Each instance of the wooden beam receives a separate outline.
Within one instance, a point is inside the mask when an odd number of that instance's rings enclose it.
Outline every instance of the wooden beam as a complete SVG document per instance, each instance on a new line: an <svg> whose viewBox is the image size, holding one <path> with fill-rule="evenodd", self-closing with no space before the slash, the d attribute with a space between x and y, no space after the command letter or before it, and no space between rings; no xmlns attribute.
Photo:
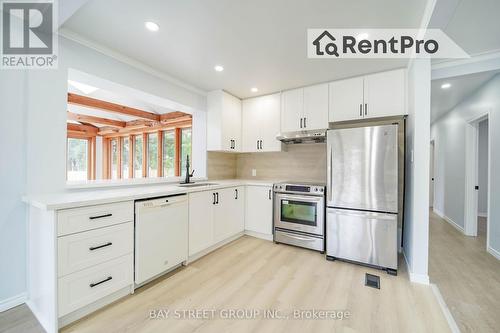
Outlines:
<svg viewBox="0 0 500 333"><path fill-rule="evenodd" d="M126 126L126 122L99 117L79 114L68 111L67 114L67 119L75 121L88 123L93 124L97 124L109 126L113 127L122 128Z"/></svg>
<svg viewBox="0 0 500 333"><path fill-rule="evenodd" d="M118 129L117 128L109 127L103 127L99 129L98 134L98 135L103 136L110 134L113 134L118 133Z"/></svg>
<svg viewBox="0 0 500 333"><path fill-rule="evenodd" d="M157 122L146 120L141 119L139 120L135 120L126 122L126 124L125 128L128 129L135 129L149 127L154 127Z"/></svg>
<svg viewBox="0 0 500 333"><path fill-rule="evenodd" d="M114 132L107 132L99 133L99 135L103 135L105 137L110 137L108 138L114 137L127 136L133 134L151 133L156 132L159 130L171 130L177 128L184 128L192 126L192 120L182 122L170 124L165 124L157 123L160 124L152 127L142 128L130 129L124 128Z"/></svg>
<svg viewBox="0 0 500 333"><path fill-rule="evenodd" d="M176 112L172 112L163 114L160 115L160 121L162 122L166 122L172 119L178 118L185 117L185 116L192 117L191 115L178 111L174 111Z"/></svg>
<svg viewBox="0 0 500 333"><path fill-rule="evenodd" d="M67 123L67 131L69 135L70 133L77 134L84 134L90 136L96 136L98 132L98 128L96 127L80 124Z"/></svg>
<svg viewBox="0 0 500 333"><path fill-rule="evenodd" d="M130 107L125 106L118 104L100 100L85 96L71 93L68 93L68 103L71 104L83 106L115 113L117 113L140 118L156 121L160 121L160 115L150 112L145 111Z"/></svg>

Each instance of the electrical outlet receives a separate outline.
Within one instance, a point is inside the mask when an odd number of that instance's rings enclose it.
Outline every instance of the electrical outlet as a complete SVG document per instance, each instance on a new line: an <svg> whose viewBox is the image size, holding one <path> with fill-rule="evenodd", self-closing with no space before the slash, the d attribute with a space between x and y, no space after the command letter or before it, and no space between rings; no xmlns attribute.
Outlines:
<svg viewBox="0 0 500 333"><path fill-rule="evenodd" d="M252 169L252 176L255 177L257 176L257 170L256 169Z"/></svg>

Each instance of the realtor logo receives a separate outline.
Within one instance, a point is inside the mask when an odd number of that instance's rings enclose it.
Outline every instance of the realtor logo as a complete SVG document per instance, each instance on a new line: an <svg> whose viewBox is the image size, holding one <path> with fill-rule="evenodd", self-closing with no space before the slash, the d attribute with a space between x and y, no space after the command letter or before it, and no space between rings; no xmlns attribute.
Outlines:
<svg viewBox="0 0 500 333"><path fill-rule="evenodd" d="M1 68L56 68L57 64L57 58L56 54L57 44L57 39L53 33L55 27L54 8L55 7L53 1L26 2L16 1L2 1L2 55Z"/></svg>

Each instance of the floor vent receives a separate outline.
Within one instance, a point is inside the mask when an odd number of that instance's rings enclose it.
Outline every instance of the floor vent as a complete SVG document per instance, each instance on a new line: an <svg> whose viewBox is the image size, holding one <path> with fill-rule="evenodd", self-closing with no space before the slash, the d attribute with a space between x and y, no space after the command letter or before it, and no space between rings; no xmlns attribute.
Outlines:
<svg viewBox="0 0 500 333"><path fill-rule="evenodd" d="M366 272L365 281L365 286L380 289L380 277L378 276L367 273Z"/></svg>

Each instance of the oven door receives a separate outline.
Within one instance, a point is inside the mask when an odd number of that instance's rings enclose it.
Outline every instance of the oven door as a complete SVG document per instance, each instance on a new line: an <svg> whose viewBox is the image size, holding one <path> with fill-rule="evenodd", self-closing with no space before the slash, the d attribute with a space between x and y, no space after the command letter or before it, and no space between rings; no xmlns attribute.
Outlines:
<svg viewBox="0 0 500 333"><path fill-rule="evenodd" d="M274 212L274 226L278 228L303 232L323 236L324 234L324 197L320 196L308 196L291 194L275 193Z"/></svg>

